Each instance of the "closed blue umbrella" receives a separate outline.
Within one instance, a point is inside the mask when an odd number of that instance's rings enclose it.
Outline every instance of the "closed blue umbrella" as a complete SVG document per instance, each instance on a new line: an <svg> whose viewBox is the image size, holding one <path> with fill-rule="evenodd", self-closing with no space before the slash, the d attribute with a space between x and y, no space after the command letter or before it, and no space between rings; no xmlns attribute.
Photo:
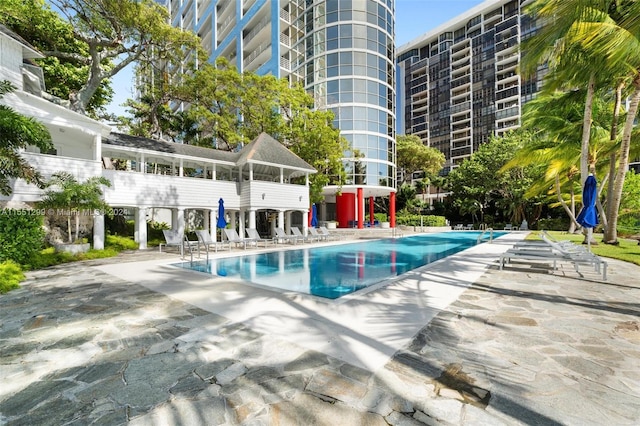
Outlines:
<svg viewBox="0 0 640 426"><path fill-rule="evenodd" d="M227 224L226 220L225 219L225 215L224 202L222 198L219 199L218 217L216 225L218 228L222 228L222 229L226 228Z"/></svg>
<svg viewBox="0 0 640 426"><path fill-rule="evenodd" d="M595 178L593 175L589 175L584 183L582 201L583 206L576 219L577 222L588 230L587 242L590 250L591 233L594 227L597 226L598 222L596 207L597 187L597 183Z"/></svg>
<svg viewBox="0 0 640 426"><path fill-rule="evenodd" d="M318 224L317 213L317 208L315 204L316 203L313 203L311 209L311 226L315 228Z"/></svg>

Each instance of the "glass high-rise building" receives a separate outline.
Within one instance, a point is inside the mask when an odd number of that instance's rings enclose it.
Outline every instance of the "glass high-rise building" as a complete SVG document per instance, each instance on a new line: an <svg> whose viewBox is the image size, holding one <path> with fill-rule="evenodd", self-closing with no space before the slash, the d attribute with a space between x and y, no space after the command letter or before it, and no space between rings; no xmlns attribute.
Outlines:
<svg viewBox="0 0 640 426"><path fill-rule="evenodd" d="M397 49L398 81L398 133L417 135L426 145L439 149L446 157L445 173L475 153L480 144L487 142L491 135L500 135L521 125L521 106L532 98L541 87L545 70L542 66L532 79L523 79L518 72L521 57L520 42L534 34L537 28L535 20L522 13L523 6L532 0L488 0Z"/></svg>
<svg viewBox="0 0 640 426"><path fill-rule="evenodd" d="M367 208L365 199L369 198L369 213L373 207L373 197L388 196L395 201L395 93L394 0L157 0L168 8L172 25L195 32L210 55L211 63L223 55L241 72L252 71L262 75L269 74L288 79L292 84L301 83L314 98L316 108L332 110L335 115L334 125L350 143L350 149L343 154L348 177L341 187L333 186L325 188L325 201L320 209L321 220L337 220L340 226L363 226Z"/></svg>

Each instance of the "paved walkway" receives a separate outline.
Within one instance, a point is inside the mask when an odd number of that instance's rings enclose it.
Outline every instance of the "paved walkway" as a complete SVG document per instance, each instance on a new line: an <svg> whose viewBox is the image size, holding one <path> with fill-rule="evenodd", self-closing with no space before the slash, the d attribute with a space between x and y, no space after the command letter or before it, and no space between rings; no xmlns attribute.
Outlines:
<svg viewBox="0 0 640 426"><path fill-rule="evenodd" d="M169 287L183 287L172 269L162 269L158 291L151 290L149 282L140 282L136 272L176 260L173 256L151 252L30 272L22 288L0 297L0 425L120 425L445 425L506 424L631 425L640 423L640 267L610 260L609 279L603 283L595 273L578 274L567 264L557 271L523 265L498 271L495 254L513 241L501 240L425 268L383 288L352 298L349 303L323 305L273 292L267 297L260 288L248 287L263 304L281 308L287 299L300 316L285 315L279 323L299 322L318 340L320 331L338 336L328 342L298 342L287 333L275 333L277 315L259 310L251 317L247 312L246 285L226 283L223 301L211 304L211 288L189 287L182 293ZM367 320L339 324L329 314L349 308ZM379 294L393 298L382 309ZM244 312L244 321L232 318L236 310ZM390 324L382 334L373 330L385 323ZM447 291L458 292L448 304ZM258 324L262 317L270 324Z"/></svg>

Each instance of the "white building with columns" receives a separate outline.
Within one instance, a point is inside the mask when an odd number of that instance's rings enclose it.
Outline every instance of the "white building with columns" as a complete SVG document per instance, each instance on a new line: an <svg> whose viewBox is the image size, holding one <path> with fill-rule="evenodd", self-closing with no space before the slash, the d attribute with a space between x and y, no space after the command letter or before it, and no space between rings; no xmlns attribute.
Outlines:
<svg viewBox="0 0 640 426"><path fill-rule="evenodd" d="M81 181L94 176L104 176L112 184L104 190L104 199L112 208L114 214L124 214L135 219L135 238L142 250L147 247L147 223L152 209L166 209L171 212L171 229L184 232L186 227L185 212L198 211L203 219L202 228L212 231L217 220L219 200L223 199L227 221L243 236L245 227L256 228L260 224L264 234L278 227L288 228L292 223L306 228L310 212L309 177L316 170L266 133L262 134L239 152L230 152L112 133L109 126L72 111L47 99L40 69L27 60L42 57L33 47L5 27L0 26L0 79L9 81L18 89L0 99L1 103L44 124L51 134L54 150L43 153L33 146L20 154L46 178L58 171L68 171ZM11 196L0 196L0 206L10 205L33 204L41 199L42 190L17 178L12 183ZM98 249L104 248L105 230L105 212L94 212L93 217L93 247Z"/></svg>

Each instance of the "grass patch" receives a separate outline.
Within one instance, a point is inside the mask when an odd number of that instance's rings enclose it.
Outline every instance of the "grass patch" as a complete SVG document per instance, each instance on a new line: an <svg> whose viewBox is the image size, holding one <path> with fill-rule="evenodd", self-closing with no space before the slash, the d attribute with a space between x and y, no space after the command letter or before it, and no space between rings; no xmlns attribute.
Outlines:
<svg viewBox="0 0 640 426"><path fill-rule="evenodd" d="M616 259L640 265L640 246L636 240L630 239L618 238L619 245L613 245L601 243L603 236L602 234L593 234L593 239L599 243L596 245L591 245L591 251L598 256ZM585 238L583 234L569 234L565 232L553 231L547 231L552 237L561 240L567 240L577 244L582 244ZM530 239L540 239L540 234L534 231L527 237Z"/></svg>
<svg viewBox="0 0 640 426"><path fill-rule="evenodd" d="M11 290L18 288L21 281L25 279L25 276L19 264L9 260L4 262L0 263L0 294L4 294Z"/></svg>

